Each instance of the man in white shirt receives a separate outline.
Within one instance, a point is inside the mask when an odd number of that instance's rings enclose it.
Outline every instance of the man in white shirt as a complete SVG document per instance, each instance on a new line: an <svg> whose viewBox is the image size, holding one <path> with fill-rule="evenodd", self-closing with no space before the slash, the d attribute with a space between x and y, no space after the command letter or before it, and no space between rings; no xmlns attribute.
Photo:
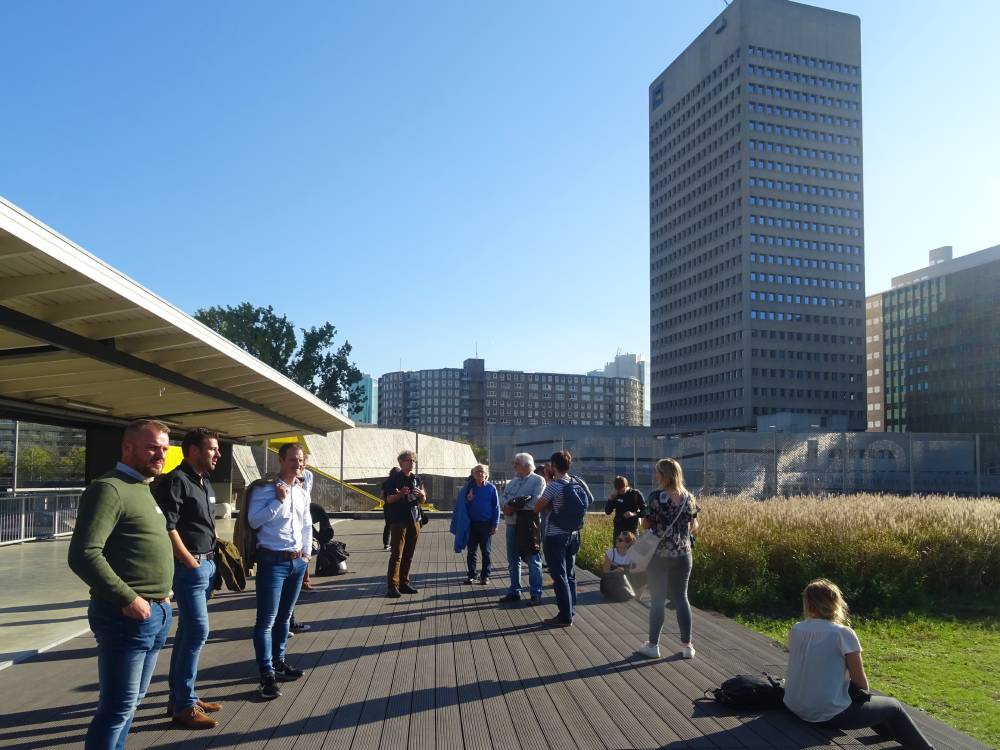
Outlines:
<svg viewBox="0 0 1000 750"><path fill-rule="evenodd" d="M287 443L279 451L279 477L274 484L264 484L254 490L248 501L248 523L257 533L257 568L256 583L257 613L253 636L256 659L261 677L259 692L263 699L273 699L280 696L277 680L295 680L302 676L303 672L287 664L285 658L291 613L298 596L311 552L312 528L308 495L300 478L304 463L304 452L299 444Z"/></svg>

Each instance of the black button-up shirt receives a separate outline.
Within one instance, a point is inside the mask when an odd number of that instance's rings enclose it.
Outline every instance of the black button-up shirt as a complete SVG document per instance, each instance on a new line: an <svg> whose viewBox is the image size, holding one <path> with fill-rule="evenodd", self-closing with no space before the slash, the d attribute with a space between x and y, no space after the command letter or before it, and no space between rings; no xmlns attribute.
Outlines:
<svg viewBox="0 0 1000 750"><path fill-rule="evenodd" d="M193 554L203 554L214 551L216 536L211 505L215 498L215 494L207 475L199 476L185 460L179 466L164 477L155 489L155 498L166 519L167 531L176 529L185 547Z"/></svg>
<svg viewBox="0 0 1000 750"><path fill-rule="evenodd" d="M413 494L401 498L394 502L386 504L386 513L389 523L415 525L419 519L420 512L419 507L419 501ZM414 473L409 475L399 472L389 477L382 487L386 497L396 494L405 486L412 490L423 487L420 477Z"/></svg>
<svg viewBox="0 0 1000 750"><path fill-rule="evenodd" d="M646 505L642 493L631 487L624 495L607 501L605 511L608 515L615 513L613 525L616 533L622 530L626 531L637 532L640 518L646 516ZM637 513L637 517L625 518L624 513L629 511Z"/></svg>

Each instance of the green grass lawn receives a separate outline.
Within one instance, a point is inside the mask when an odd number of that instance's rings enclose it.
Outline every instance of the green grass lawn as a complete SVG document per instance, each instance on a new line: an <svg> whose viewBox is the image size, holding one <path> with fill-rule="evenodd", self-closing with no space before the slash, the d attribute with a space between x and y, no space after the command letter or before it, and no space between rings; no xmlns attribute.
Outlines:
<svg viewBox="0 0 1000 750"><path fill-rule="evenodd" d="M853 626L862 644L865 664L872 688L927 711L932 716L992 746L1000 745L1000 610L984 614L964 615L960 618L944 615L908 615L871 618L855 617ZM787 634L795 619L779 619L755 616L736 616L740 623L786 644Z"/></svg>
<svg viewBox="0 0 1000 750"><path fill-rule="evenodd" d="M874 495L855 495L832 501L820 497L778 498L764 502L727 498L699 498L701 524L690 593L693 605L731 615L744 624L783 643L792 624L804 585L817 576L829 577L841 586L852 609L872 688L927 711L932 716L992 746L1000 746L1000 501L944 497L916 499ZM592 516L583 530L578 564L596 572L611 538L611 521Z"/></svg>

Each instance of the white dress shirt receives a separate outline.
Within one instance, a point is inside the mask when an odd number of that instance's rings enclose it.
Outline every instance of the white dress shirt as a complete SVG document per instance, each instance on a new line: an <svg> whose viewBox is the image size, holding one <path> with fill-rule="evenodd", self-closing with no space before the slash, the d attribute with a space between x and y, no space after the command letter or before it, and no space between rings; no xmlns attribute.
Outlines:
<svg viewBox="0 0 1000 750"><path fill-rule="evenodd" d="M290 487L279 478L278 482L290 490L283 502L278 500L276 494L276 484L267 483L256 488L249 499L248 510L248 520L251 527L257 530L258 547L274 551L289 551L300 550L305 557L311 555L312 543L312 525L309 496L302 482L297 481Z"/></svg>

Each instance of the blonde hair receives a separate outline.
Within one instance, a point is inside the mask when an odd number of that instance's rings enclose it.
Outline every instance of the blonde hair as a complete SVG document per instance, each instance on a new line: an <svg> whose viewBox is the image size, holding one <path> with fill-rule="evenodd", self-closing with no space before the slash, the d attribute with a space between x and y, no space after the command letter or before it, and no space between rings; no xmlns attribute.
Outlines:
<svg viewBox="0 0 1000 750"><path fill-rule="evenodd" d="M817 617L845 626L850 625L849 609L841 591L837 585L825 578L812 580L805 588L802 595L804 615L807 619L811 617Z"/></svg>
<svg viewBox="0 0 1000 750"><path fill-rule="evenodd" d="M655 469L660 481L659 482L661 489L674 490L682 494L687 493L687 489L684 483L683 471L679 462L672 458L663 458L656 463Z"/></svg>
<svg viewBox="0 0 1000 750"><path fill-rule="evenodd" d="M624 538L629 546L636 541L636 534L630 531L621 531L615 538L615 542L616 544L619 538Z"/></svg>

